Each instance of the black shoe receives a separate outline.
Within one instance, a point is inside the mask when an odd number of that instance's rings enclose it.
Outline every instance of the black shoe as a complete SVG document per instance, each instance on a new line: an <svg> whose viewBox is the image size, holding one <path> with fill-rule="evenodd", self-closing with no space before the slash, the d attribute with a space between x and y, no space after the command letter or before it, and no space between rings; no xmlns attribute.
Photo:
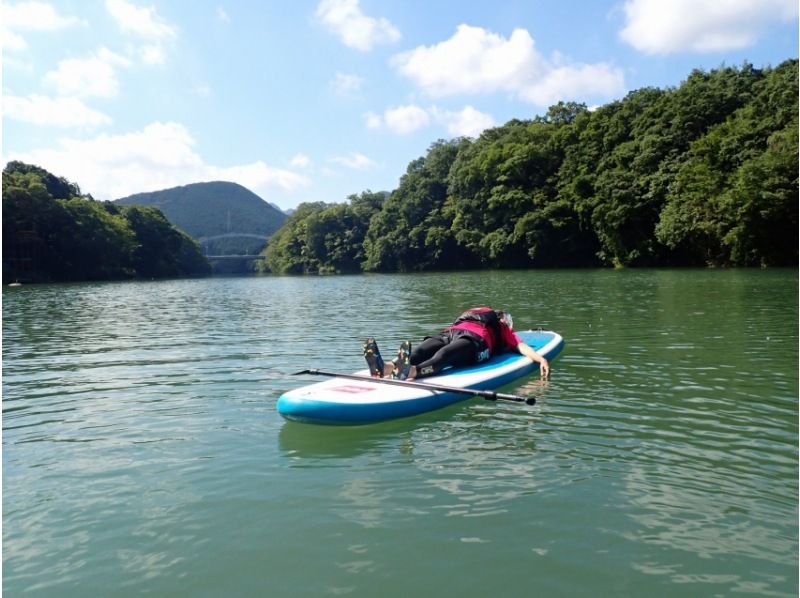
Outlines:
<svg viewBox="0 0 800 598"><path fill-rule="evenodd" d="M393 377L402 380L407 379L411 368L410 357L412 348L410 341L404 341L401 345L398 351L397 357L394 361Z"/></svg>
<svg viewBox="0 0 800 598"><path fill-rule="evenodd" d="M369 367L370 373L372 376L382 378L384 374L384 361L381 356L376 342L373 338L367 338L363 346L363 353Z"/></svg>

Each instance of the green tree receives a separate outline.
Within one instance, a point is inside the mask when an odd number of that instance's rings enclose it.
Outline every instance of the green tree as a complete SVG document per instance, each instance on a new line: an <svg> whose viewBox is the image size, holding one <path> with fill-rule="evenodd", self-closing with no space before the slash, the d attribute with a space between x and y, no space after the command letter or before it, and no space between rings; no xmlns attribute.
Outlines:
<svg viewBox="0 0 800 598"><path fill-rule="evenodd" d="M364 241L370 220L380 209L385 199L385 194L366 191L359 195L351 195L346 203L339 204L313 203L302 203L280 230L271 238L263 252L265 263L259 267L261 271L269 271L284 274L325 273L352 273L361 271L361 265L364 260Z"/></svg>
<svg viewBox="0 0 800 598"><path fill-rule="evenodd" d="M69 181L63 177L59 177L38 166L24 163L20 161L11 161L6 166L4 170L4 174L11 176L16 173L23 174L31 174L42 183L53 199L70 199L74 197L82 196L78 185Z"/></svg>
<svg viewBox="0 0 800 598"><path fill-rule="evenodd" d="M668 246L686 263L749 265L797 264L797 61L788 61L776 69L764 71L748 90L749 102L731 113L727 120L711 128L706 135L693 142L679 167L655 232L657 238ZM753 76L753 71L745 69L747 77Z"/></svg>
<svg viewBox="0 0 800 598"><path fill-rule="evenodd" d="M67 215L64 225L55 239L51 240L55 247L60 263L58 269L52 272L53 276L60 280L103 280L130 277L136 273L131 263L131 257L136 245L134 234L125 218L110 213L98 202L75 197L62 203Z"/></svg>
<svg viewBox="0 0 800 598"><path fill-rule="evenodd" d="M537 252L529 244L533 239L527 226L517 227L518 221L532 213L539 213L556 197L555 176L563 158L559 128L563 123L554 125L539 121L529 122L514 120L499 128L485 132L477 141L459 152L449 175L449 191L454 200L451 207L454 216L451 229L458 244L480 265L497 267L504 266L529 266Z"/></svg>
<svg viewBox="0 0 800 598"><path fill-rule="evenodd" d="M364 269L379 271L415 271L453 267L458 265L447 261L454 241L449 231L452 214L444 207L448 196L448 174L460 148L467 146L470 142L464 138L451 141L438 141L429 148L427 155L411 162L401 180L399 186L384 203L381 210L372 217L364 242L365 256Z"/></svg>
<svg viewBox="0 0 800 598"><path fill-rule="evenodd" d="M137 275L146 278L155 278L206 275L210 273L210 265L202 255L198 244L186 234L174 228L166 219L161 211L156 208L136 205L118 207L135 236L136 245L131 261Z"/></svg>
<svg viewBox="0 0 800 598"><path fill-rule="evenodd" d="M140 276L170 276L207 274L211 269L192 240L172 227L157 210L122 208L110 203L95 202L90 196L79 196L79 187L38 167L12 161L3 172L3 279L20 278L30 281L102 280Z"/></svg>
<svg viewBox="0 0 800 598"><path fill-rule="evenodd" d="M324 205L299 214L280 231L267 250L273 270L294 272L349 271L363 255L363 269L377 271L409 271L473 267L699 265L703 264L764 265L797 263L797 143L798 83L797 60L788 60L774 69L757 70L751 64L692 72L678 88L643 88L593 111L575 102L558 102L543 116L527 121L515 120L483 132L478 139L438 140L425 155L411 162L396 189L385 199L336 207ZM358 210L371 214L361 253L358 249L359 223L365 222Z"/></svg>
<svg viewBox="0 0 800 598"><path fill-rule="evenodd" d="M21 278L34 281L49 279L50 273L62 270L58 252L53 249L61 237L63 228L69 224L69 216L63 205L52 197L38 173L16 168L3 172L2 182L3 192L2 200L3 246L3 280Z"/></svg>

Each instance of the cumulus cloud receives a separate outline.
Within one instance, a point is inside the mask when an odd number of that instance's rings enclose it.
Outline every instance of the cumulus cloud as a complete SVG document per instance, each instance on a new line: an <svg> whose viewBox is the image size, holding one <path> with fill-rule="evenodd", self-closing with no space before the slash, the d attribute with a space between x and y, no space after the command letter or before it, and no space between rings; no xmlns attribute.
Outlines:
<svg viewBox="0 0 800 598"><path fill-rule="evenodd" d="M108 12L123 32L142 41L143 45L136 50L142 62L147 65L163 65L166 61L165 45L177 36L177 29L168 23L159 15L154 7L140 7L124 0L106 0L106 8Z"/></svg>
<svg viewBox="0 0 800 598"><path fill-rule="evenodd" d="M622 70L605 63L587 64L568 64L561 56L549 61L536 50L534 41L526 29L517 29L507 38L481 28L461 24L450 39L432 46L421 46L393 57L391 63L400 73L415 82L424 92L433 97L441 97L467 93L472 94L507 92L527 101L544 106L563 100L575 99L585 94L616 95L625 90Z"/></svg>
<svg viewBox="0 0 800 598"><path fill-rule="evenodd" d="M533 104L541 106L550 106L562 100L568 100L590 96L599 96L610 98L621 94L624 90L624 78L621 71L605 63L557 66L549 68L536 83L526 85L517 91L520 98Z"/></svg>
<svg viewBox="0 0 800 598"><path fill-rule="evenodd" d="M527 68L535 66L540 59L534 49L534 42L526 30L516 29L508 39L478 27L460 25L452 38L432 46L421 46L413 50L392 57L392 64L404 75L411 79L432 96L444 96L465 93L474 93L483 91L512 90L518 85L516 78Z"/></svg>
<svg viewBox="0 0 800 598"><path fill-rule="evenodd" d="M346 156L340 156L329 159L330 161L345 166L350 169L362 171L371 169L377 167L377 163L366 156L359 153L354 152Z"/></svg>
<svg viewBox="0 0 800 598"><path fill-rule="evenodd" d="M140 7L124 0L106 0L106 9L123 31L151 40L172 38L176 36L176 29L164 21L158 14L154 7Z"/></svg>
<svg viewBox="0 0 800 598"><path fill-rule="evenodd" d="M467 106L459 111L455 111L441 110L434 107L432 110L434 117L437 121L445 126L449 134L455 136L478 137L483 130L493 127L496 124L492 116L488 114L480 112L471 106Z"/></svg>
<svg viewBox="0 0 800 598"><path fill-rule="evenodd" d="M56 69L47 73L44 77L44 82L55 88L60 95L80 97L115 97L119 91L119 84L116 74L116 66L126 67L131 65L129 60L105 48L101 49L86 59L67 59L60 61Z"/></svg>
<svg viewBox="0 0 800 598"><path fill-rule="evenodd" d="M88 108L82 101L76 98L51 98L35 94L27 97L5 96L3 100L3 115L8 118L41 126L68 127L93 127L111 124L112 120L108 115L93 109Z"/></svg>
<svg viewBox="0 0 800 598"><path fill-rule="evenodd" d="M407 134L429 125L431 119L427 111L415 105L409 105L390 108L385 111L384 116L384 122L389 129L399 134Z"/></svg>
<svg viewBox="0 0 800 598"><path fill-rule="evenodd" d="M188 130L182 124L171 122L155 122L138 131L120 135L100 135L91 139L62 139L52 148L35 150L14 155L9 158L36 164L79 183L83 189L100 199L114 199L135 193L156 190L203 181L224 180L236 182L264 196L276 191L290 193L306 188L310 183L306 178L290 171L272 167L260 160L246 164L224 167L208 164L193 149L194 141Z"/></svg>
<svg viewBox="0 0 800 598"><path fill-rule="evenodd" d="M376 113L370 111L364 114L366 125L369 129L379 129L383 126L383 121L382 116Z"/></svg>
<svg viewBox="0 0 800 598"><path fill-rule="evenodd" d="M742 48L752 45L768 24L778 21L791 21L797 19L798 7L796 0L673 0L667 3L660 0L628 0L624 7L626 24L619 34L622 39L637 49L649 54L666 54L678 52L713 52Z"/></svg>
<svg viewBox="0 0 800 598"><path fill-rule="evenodd" d="M158 44L149 44L142 46L139 50L139 54L143 63L149 65L160 65L166 63L166 54L162 45Z"/></svg>
<svg viewBox="0 0 800 598"><path fill-rule="evenodd" d="M365 15L359 5L359 0L322 0L316 10L316 17L347 46L362 51L369 51L378 43L393 43L399 40L402 35L391 22L384 18L376 18Z"/></svg>
<svg viewBox="0 0 800 598"><path fill-rule="evenodd" d="M3 48L7 50L23 50L27 48L27 43L20 32L49 32L85 24L85 22L75 17L60 15L50 3L35 1L14 4L4 3L0 8L0 37L3 41Z"/></svg>
<svg viewBox="0 0 800 598"><path fill-rule="evenodd" d="M457 136L478 137L482 131L496 125L495 121L491 115L479 111L470 105L459 111L448 110L433 106L426 108L415 105L400 106L388 108L382 115L371 112L364 114L367 127L371 129L379 129L384 128L401 135L409 134L435 124L444 126L450 135Z"/></svg>

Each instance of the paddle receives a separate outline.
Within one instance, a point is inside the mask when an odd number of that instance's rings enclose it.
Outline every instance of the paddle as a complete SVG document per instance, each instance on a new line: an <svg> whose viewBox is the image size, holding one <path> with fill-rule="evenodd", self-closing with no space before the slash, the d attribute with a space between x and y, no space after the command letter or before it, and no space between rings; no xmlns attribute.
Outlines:
<svg viewBox="0 0 800 598"><path fill-rule="evenodd" d="M452 387L444 385L413 382L402 380L383 378L374 378L352 374L347 374L332 372L316 369L308 369L291 374L294 375L301 375L306 374L335 377L393 385L403 386L433 391L458 393L481 397L487 400L504 400L524 403L528 405L534 405L537 400L533 396L525 397L503 393L465 388Z"/></svg>

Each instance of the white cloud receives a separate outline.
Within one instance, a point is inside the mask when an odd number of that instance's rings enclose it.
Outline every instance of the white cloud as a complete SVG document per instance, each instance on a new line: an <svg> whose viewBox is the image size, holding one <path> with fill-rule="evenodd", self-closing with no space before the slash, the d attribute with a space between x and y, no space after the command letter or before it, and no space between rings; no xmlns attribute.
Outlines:
<svg viewBox="0 0 800 598"><path fill-rule="evenodd" d="M378 114L370 111L364 114L365 121L368 128L374 130L382 128L383 121L382 116Z"/></svg>
<svg viewBox="0 0 800 598"><path fill-rule="evenodd" d="M392 63L404 75L412 79L431 96L444 96L464 93L491 92L499 90L513 90L518 84L518 78L526 68L537 68L540 58L534 50L534 42L526 30L516 29L508 39L480 28L461 24L450 39L430 47L422 46L392 57Z"/></svg>
<svg viewBox="0 0 800 598"><path fill-rule="evenodd" d="M665 54L679 52L713 52L742 48L752 45L768 24L775 21L791 21L797 19L798 9L797 0L673 0L666 2L659 0L628 0L624 7L626 25L619 34L622 39L637 49L649 54Z"/></svg>
<svg viewBox="0 0 800 598"><path fill-rule="evenodd" d="M140 48L139 52L143 63L149 65L163 65L166 61L166 56L164 48L159 44L148 44Z"/></svg>
<svg viewBox="0 0 800 598"><path fill-rule="evenodd" d="M330 159L331 162L337 163L352 169L362 171L377 167L377 163L366 156L362 154L354 152L347 156L343 156L335 157Z"/></svg>
<svg viewBox="0 0 800 598"><path fill-rule="evenodd" d="M67 96L84 97L102 97L107 98L116 96L119 91L119 83L116 76L116 66L126 67L131 65L129 60L102 47L98 52L86 59L67 59L60 61L56 70L48 72L44 77L44 82L56 89L59 94Z"/></svg>
<svg viewBox="0 0 800 598"><path fill-rule="evenodd" d="M461 24L450 39L432 46L422 46L394 56L391 63L399 72L412 80L428 94L435 97L441 97L467 93L474 94L508 92L535 104L546 105L565 99L575 99L578 94L614 95L624 92L624 79L622 71L607 64L563 64L564 60L557 56L555 61L547 60L536 50L534 40L525 29L515 29L508 39L481 28ZM593 79L583 80L589 74Z"/></svg>
<svg viewBox="0 0 800 598"><path fill-rule="evenodd" d="M387 127L394 132L401 134L407 134L424 127L428 126L430 122L430 117L427 111L414 105L396 107L387 109L384 114L383 120Z"/></svg>
<svg viewBox="0 0 800 598"><path fill-rule="evenodd" d="M219 21L226 23L230 23L231 20L230 17L223 7L219 6L216 10L216 14Z"/></svg>
<svg viewBox="0 0 800 598"><path fill-rule="evenodd" d="M298 153L290 160L290 165L294 167L305 168L309 167L312 163L309 157L302 153Z"/></svg>
<svg viewBox="0 0 800 598"><path fill-rule="evenodd" d="M5 50L20 51L27 48L27 43L22 36L10 30L3 28L0 32L0 38L2 38L2 46Z"/></svg>
<svg viewBox="0 0 800 598"><path fill-rule="evenodd" d="M363 78L356 75L349 74L337 73L334 79L331 83L331 88L336 95L343 97L355 97L361 90L364 80Z"/></svg>
<svg viewBox="0 0 800 598"><path fill-rule="evenodd" d="M459 136L478 137L482 131L496 125L494 119L491 115L479 111L470 105L459 111L444 110L436 106L425 108L413 105L388 108L382 115L371 112L364 114L367 128L375 130L385 127L394 133L402 135L411 133L434 124L443 125L451 136Z"/></svg>
<svg viewBox="0 0 800 598"><path fill-rule="evenodd" d="M61 16L52 5L44 2L33 1L14 4L4 3L0 8L0 37L4 48L8 50L23 50L27 48L27 44L24 38L20 35L19 31L44 32L54 31L78 25L85 25L85 22L75 17Z"/></svg>
<svg viewBox="0 0 800 598"><path fill-rule="evenodd" d="M206 166L207 173L204 180L221 180L237 182L261 195L268 196L274 191L293 192L307 187L310 183L307 178L287 170L272 167L258 159L255 163L229 167L222 167Z"/></svg>
<svg viewBox="0 0 800 598"><path fill-rule="evenodd" d="M454 136L478 137L485 129L493 127L496 123L491 115L480 112L471 106L467 106L459 112L452 111L440 110L434 107L432 111L436 120L445 125L449 133Z"/></svg>
<svg viewBox="0 0 800 598"><path fill-rule="evenodd" d="M106 0L106 8L122 30L145 38L155 40L172 38L176 36L176 30L158 15L155 7L139 7L124 0Z"/></svg>
<svg viewBox="0 0 800 598"><path fill-rule="evenodd" d="M112 119L104 113L88 108L82 101L76 98L50 98L39 95L32 95L27 97L5 96L3 100L3 115L11 119L42 126L69 127L92 127L111 124Z"/></svg>
<svg viewBox="0 0 800 598"><path fill-rule="evenodd" d="M15 29L19 29L35 31L51 31L73 26L82 22L77 17L66 17L59 15L53 6L44 2L32 1L13 4L4 3L1 10L2 18L5 26Z"/></svg>
<svg viewBox="0 0 800 598"><path fill-rule="evenodd" d="M539 80L518 90L519 97L524 100L540 106L551 106L559 101L598 95L609 98L620 94L624 88L623 76L621 71L606 63L570 65L551 68L544 73Z"/></svg>
<svg viewBox="0 0 800 598"><path fill-rule="evenodd" d="M392 43L398 41L402 35L387 19L369 17L362 12L358 0L322 0L316 10L316 17L331 31L341 39L346 46L363 51L370 51L374 45L380 43Z"/></svg>
<svg viewBox="0 0 800 598"><path fill-rule="evenodd" d="M311 184L307 178L288 171L272 167L260 160L247 164L224 167L207 164L194 149L194 140L183 125L172 122L155 122L140 131L119 135L101 135L91 139L61 139L55 148L37 150L9 157L36 164L76 182L85 190L100 199L114 199L135 193L162 189L197 182L220 180L237 182L265 197L274 192L293 193Z"/></svg>
<svg viewBox="0 0 800 598"><path fill-rule="evenodd" d="M106 9L124 33L131 35L142 40L143 45L136 50L143 64L150 65L163 65L166 61L166 52L163 46L177 37L177 29L165 21L157 12L155 6L140 7L124 0L106 0Z"/></svg>

